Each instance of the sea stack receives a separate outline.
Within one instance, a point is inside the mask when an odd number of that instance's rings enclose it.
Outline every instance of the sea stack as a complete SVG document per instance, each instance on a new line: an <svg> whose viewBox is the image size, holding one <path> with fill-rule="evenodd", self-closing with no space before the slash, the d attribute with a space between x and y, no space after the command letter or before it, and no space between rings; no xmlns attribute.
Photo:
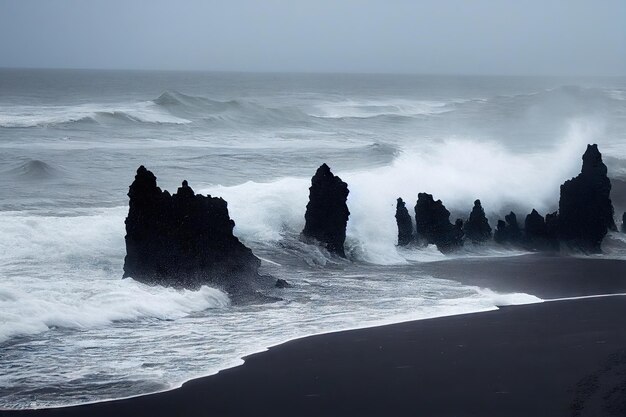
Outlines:
<svg viewBox="0 0 626 417"><path fill-rule="evenodd" d="M232 293L248 287L253 280L258 277L259 259L233 235L234 221L230 219L226 201L220 198L195 194L186 180L173 196L160 189L152 172L141 165L129 190L130 206L126 223L126 255L124 265L124 277L131 277L140 282L180 288L196 289L205 284L217 285Z"/></svg>
<svg viewBox="0 0 626 417"><path fill-rule="evenodd" d="M419 193L417 202L415 207L416 225L416 239L421 242L429 244L435 244L440 251L446 253L451 251L463 245L463 237L462 222L458 222L454 225L449 222L450 212L446 209L441 200L434 201L433 195L425 193Z"/></svg>
<svg viewBox="0 0 626 417"><path fill-rule="evenodd" d="M540 251L557 250L559 245L558 242L554 227L548 227L547 223L541 215L534 209L526 216L524 226L524 246L530 250ZM548 214L550 221L555 218L556 218L554 214Z"/></svg>
<svg viewBox="0 0 626 417"><path fill-rule="evenodd" d="M489 224L480 200L474 200L474 206L470 214L469 218L464 225L464 235L474 243L481 243L490 239L492 235L492 230Z"/></svg>
<svg viewBox="0 0 626 417"><path fill-rule="evenodd" d="M567 181L560 187L559 216L559 237L570 249L577 250L587 253L599 253L601 249L601 243L609 229L616 229L613 217L614 211L610 197L611 183L607 175L607 168L602 160L602 156L596 144L588 145L582 158L583 162L581 172L578 176Z"/></svg>
<svg viewBox="0 0 626 417"><path fill-rule="evenodd" d="M398 246L405 246L411 243L413 239L413 226L411 217L402 198L398 198L397 201L395 218L396 218L398 230Z"/></svg>
<svg viewBox="0 0 626 417"><path fill-rule="evenodd" d="M511 211L508 215L505 216L505 221L500 220L498 221L496 230L494 234L494 239L497 243L506 244L510 244L515 245L521 243L522 234L516 217L515 213Z"/></svg>
<svg viewBox="0 0 626 417"><path fill-rule="evenodd" d="M346 227L350 213L347 206L347 199L349 192L347 184L333 174L328 166L324 163L317 170L311 181L310 193L305 215L305 225L302 235L305 239L314 239L323 244L329 252L345 257L344 244L346 237Z"/></svg>

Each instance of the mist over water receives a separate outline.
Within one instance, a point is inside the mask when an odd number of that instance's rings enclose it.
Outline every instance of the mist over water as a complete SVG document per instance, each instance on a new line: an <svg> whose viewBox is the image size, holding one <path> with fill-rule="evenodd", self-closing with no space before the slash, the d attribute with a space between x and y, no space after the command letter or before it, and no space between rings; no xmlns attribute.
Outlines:
<svg viewBox="0 0 626 417"><path fill-rule="evenodd" d="M0 70L0 317L0 407L17 408L93 401L165 389L240 362L241 356L298 336L368 325L490 309L497 305L541 301L527 294L501 294L428 275L419 268L422 263L461 257L489 258L522 254L499 246L467 247L455 255L445 256L433 248L398 250L394 215L396 197L402 197L411 211L419 192L428 192L444 202L454 217L467 218L475 198L480 198L492 225L511 209L521 218L533 208L544 214L557 208L560 183L578 173L586 143L599 143L613 180L626 180L626 78L564 79L553 78L258 74ZM122 278L127 190L139 164L153 170L162 188L174 191L185 178L195 191L223 197L236 224L235 234L264 259L263 271L292 282L295 287L272 294L284 300L270 305L233 306L224 292L207 286L196 292L147 286ZM349 184L348 260L336 259L318 248L299 241L312 173L324 161ZM624 258L626 244L620 235L612 235L605 256ZM620 190L614 187L614 201L626 201Z"/></svg>

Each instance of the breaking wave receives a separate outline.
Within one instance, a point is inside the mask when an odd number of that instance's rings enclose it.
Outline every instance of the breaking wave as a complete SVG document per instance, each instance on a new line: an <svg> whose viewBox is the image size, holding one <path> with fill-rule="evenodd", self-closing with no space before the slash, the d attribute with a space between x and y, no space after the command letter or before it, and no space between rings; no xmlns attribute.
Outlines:
<svg viewBox="0 0 626 417"><path fill-rule="evenodd" d="M140 103L110 105L104 104L85 104L70 106L18 106L0 109L0 127L9 128L26 128L56 126L74 123L95 123L99 124L118 123L177 124L186 124L192 122L170 114L151 102L138 102Z"/></svg>
<svg viewBox="0 0 626 417"><path fill-rule="evenodd" d="M580 172L580 157L589 141L596 138L595 126L574 123L565 138L553 148L540 152L528 154L515 153L495 143L454 139L404 150L390 165L363 171L337 172L349 185L348 205L351 213L347 233L347 243L352 257L377 264L405 263L408 259L396 248L397 232L394 215L396 197L404 197L410 208L420 192L428 192L441 199L452 214L452 218L468 216L474 200L480 198L493 226L501 214L513 208L524 214L534 208L543 213L554 210L558 202L560 184ZM223 197L229 202L229 210L236 223L236 232L248 242L278 242L287 237L297 236L304 226L304 212L308 199L309 178L289 177L267 183L248 182L234 187L217 186L202 191Z"/></svg>

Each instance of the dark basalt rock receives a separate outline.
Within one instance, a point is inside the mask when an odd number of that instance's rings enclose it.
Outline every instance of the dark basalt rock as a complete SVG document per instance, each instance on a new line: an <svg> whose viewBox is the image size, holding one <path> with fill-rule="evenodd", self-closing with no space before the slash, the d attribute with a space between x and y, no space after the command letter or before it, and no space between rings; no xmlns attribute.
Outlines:
<svg viewBox="0 0 626 417"><path fill-rule="evenodd" d="M581 173L576 177L569 180L561 185L559 207L559 237L569 248L587 253L599 253L601 249L601 242L609 229L616 230L613 216L614 212L610 197L611 183L607 175L607 168L602 160L602 156L595 144L588 146L582 158L583 162Z"/></svg>
<svg viewBox="0 0 626 417"><path fill-rule="evenodd" d="M557 250L559 246L556 233L556 227L551 223L549 227L548 224L540 214L534 209L525 219L524 238L524 245L527 249L540 251ZM547 221L553 222L556 217L556 213L545 216L550 220Z"/></svg>
<svg viewBox="0 0 626 417"><path fill-rule="evenodd" d="M510 244L515 245L520 244L522 239L522 235L515 213L511 211L508 215L505 216L505 221L501 220L498 220L497 226L496 230L494 234L494 239L497 243L506 244Z"/></svg>
<svg viewBox="0 0 626 417"><path fill-rule="evenodd" d="M441 200L434 201L433 196L426 193L419 193L417 202L415 207L416 225L416 239L420 242L428 244L435 244L440 251L446 253L458 248L463 245L463 230L462 221L458 220L455 226L451 224L449 218L450 214L441 201Z"/></svg>
<svg viewBox="0 0 626 417"><path fill-rule="evenodd" d="M286 288L290 288L293 286L286 281L286 280L279 278L276 280L275 287L283 289Z"/></svg>
<svg viewBox="0 0 626 417"><path fill-rule="evenodd" d="M305 226L302 235L305 239L310 238L314 239L325 245L327 250L345 258L344 244L346 237L346 227L350 213L346 204L349 191L347 184L337 176L333 175L330 169L326 164L322 164L312 178L308 203L306 207L305 220Z"/></svg>
<svg viewBox="0 0 626 417"><path fill-rule="evenodd" d="M141 282L181 288L196 289L205 284L218 285L230 293L250 287L259 274L260 260L233 235L234 222L230 219L226 201L220 198L195 194L185 180L174 195L160 189L152 172L141 165L129 190L130 206L126 224L126 254L124 266L124 277L130 277Z"/></svg>
<svg viewBox="0 0 626 417"><path fill-rule="evenodd" d="M409 244L413 241L414 234L413 233L413 226L411 217L402 198L398 198L397 201L396 212L395 216L397 224L398 230L398 246L405 246Z"/></svg>
<svg viewBox="0 0 626 417"><path fill-rule="evenodd" d="M474 206L470 214L469 219L465 222L464 229L465 236L474 243L481 243L490 239L492 235L492 230L489 224L481 204L480 200L476 199L474 203Z"/></svg>

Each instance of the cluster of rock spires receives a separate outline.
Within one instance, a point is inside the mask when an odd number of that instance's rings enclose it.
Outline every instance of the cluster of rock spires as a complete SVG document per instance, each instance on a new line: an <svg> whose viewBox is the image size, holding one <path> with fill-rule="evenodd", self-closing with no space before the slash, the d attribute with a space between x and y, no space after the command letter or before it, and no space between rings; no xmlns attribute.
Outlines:
<svg viewBox="0 0 626 417"><path fill-rule="evenodd" d="M578 176L567 181L561 186L558 212L550 213L544 218L534 209L526 217L522 228L518 222L516 214L511 212L505 216L504 220L498 220L493 238L497 243L522 247L526 249L540 251L558 251L563 243L568 249L588 253L596 253L601 251L601 243L608 230L617 230L613 217L614 211L610 198L611 184L607 174L607 168L596 145L588 145L583 157L583 164L581 172ZM412 242L434 244L443 252L448 252L462 245L465 239L478 243L490 240L492 231L479 200L475 201L468 220L464 223L461 219L457 219L454 225L449 222L449 213L440 200L435 202L431 194L420 193L415 208L415 235L412 229L411 218L401 197L397 200L396 215L398 230L398 245L405 246ZM622 227L626 231L626 213L624 213Z"/></svg>
<svg viewBox="0 0 626 417"><path fill-rule="evenodd" d="M126 224L126 256L124 266L124 277L131 277L142 282L182 288L197 288L205 284L218 285L231 293L243 290L255 290L255 284L263 281L259 272L260 260L233 235L234 222L229 216L226 201L220 198L195 194L185 180L174 195L160 189L153 174L141 165L129 190L130 206ZM534 209L525 218L522 228L512 211L499 221L493 234L480 200L476 200L467 220L450 221L450 213L439 199L435 201L431 194L419 193L415 208L415 226L404 201L398 197L395 214L398 230L398 246L434 244L445 254L462 246L466 240L479 245L493 238L497 243L541 251L558 251L562 244L571 249L588 253L600 252L602 241L608 230L617 230L613 217L613 208L610 198L611 184L607 174L607 168L596 145L589 145L583 156L582 172L561 186L558 212L547 214L545 219ZM307 242L316 242L338 256L345 257L346 228L350 213L347 206L348 186L323 163L312 178L301 238ZM277 280L274 285L280 287L289 286L285 280ZM626 212L622 218L622 230L626 233Z"/></svg>

